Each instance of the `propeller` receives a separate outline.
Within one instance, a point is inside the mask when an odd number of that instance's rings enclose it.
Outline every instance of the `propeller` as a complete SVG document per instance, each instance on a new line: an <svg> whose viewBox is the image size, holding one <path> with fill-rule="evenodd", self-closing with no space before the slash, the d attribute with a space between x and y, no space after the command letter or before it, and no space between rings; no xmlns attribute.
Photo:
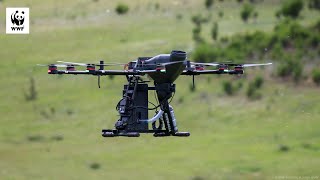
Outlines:
<svg viewBox="0 0 320 180"><path fill-rule="evenodd" d="M266 65L270 65L273 63L269 63L255 64L257 63L249 64L233 63L215 63L217 62L209 63L199 63L189 62L193 65L197 65L212 66L226 65L233 66L238 66L247 67L262 66Z"/></svg>
<svg viewBox="0 0 320 180"><path fill-rule="evenodd" d="M272 63L265 63L263 64L244 64L241 66L246 67L262 66L267 65L272 65Z"/></svg>
<svg viewBox="0 0 320 180"><path fill-rule="evenodd" d="M65 64L69 64L79 66L86 66L90 65L99 66L120 66L128 64L126 63L106 63L102 64L88 63L83 63L71 62L61 61L57 61L57 62Z"/></svg>

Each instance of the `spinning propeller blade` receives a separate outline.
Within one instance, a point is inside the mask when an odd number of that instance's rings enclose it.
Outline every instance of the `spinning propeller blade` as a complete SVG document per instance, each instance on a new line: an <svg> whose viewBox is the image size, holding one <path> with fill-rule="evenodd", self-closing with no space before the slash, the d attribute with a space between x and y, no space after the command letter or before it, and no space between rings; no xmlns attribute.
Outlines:
<svg viewBox="0 0 320 180"><path fill-rule="evenodd" d="M120 66L128 64L126 63L107 63L101 64L89 63L85 63L69 62L61 61L57 61L57 62L65 64L69 64L79 66L95 65L96 66Z"/></svg>
<svg viewBox="0 0 320 180"><path fill-rule="evenodd" d="M197 65L210 66L217 66L221 64L217 63L200 63L190 62L191 65Z"/></svg>
<svg viewBox="0 0 320 180"><path fill-rule="evenodd" d="M259 66L272 65L272 63L266 63L262 64L244 64L241 66L246 67L250 67Z"/></svg>
<svg viewBox="0 0 320 180"><path fill-rule="evenodd" d="M233 66L251 67L260 66L270 65L273 63L269 63L255 64L256 63L250 64L234 63L229 62L225 63L224 62L220 63L216 62L210 63L201 63L189 62L193 65L197 65L212 66L226 65Z"/></svg>

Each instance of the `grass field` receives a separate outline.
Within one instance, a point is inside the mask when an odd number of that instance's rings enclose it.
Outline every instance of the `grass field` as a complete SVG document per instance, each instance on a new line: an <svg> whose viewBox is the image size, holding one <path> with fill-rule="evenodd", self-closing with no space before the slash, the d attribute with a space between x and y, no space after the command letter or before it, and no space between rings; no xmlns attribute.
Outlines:
<svg viewBox="0 0 320 180"><path fill-rule="evenodd" d="M170 179L275 179L283 177L314 177L319 179L320 153L320 104L319 87L306 83L306 86L292 84L275 78L270 74L265 75L262 100L253 101L248 100L245 95L247 83L257 74L272 71L274 67L256 72L249 69L247 77L243 78L244 87L235 96L229 97L222 92L222 82L226 79L240 79L230 76L223 77L211 76L196 77L196 92L191 93L189 88L192 81L190 77L182 77L176 81L178 91L172 102L178 122L180 131L191 131L190 138L154 138L150 135L143 135L139 138L102 138L100 134L101 128L111 128L118 117L114 107L120 98L124 77L107 78L102 79L102 89L97 88L97 78L84 76L48 76L45 68L35 67L35 64L53 63L58 60L82 62L98 62L101 58L108 62L126 62L140 56L151 56L162 53L167 53L174 49L180 49L192 53L193 48L191 15L201 12L207 13L201 1L184 0L180 1L150 1L144 0L134 1L122 0L130 6L129 14L120 16L113 11L118 1L101 1L95 2L91 0L67 1L41 0L10 1L4 0L0 5L1 20L0 25L0 87L0 179ZM231 36L232 34L258 30L271 31L277 20L274 15L281 1L265 1L256 7L259 11L257 22L243 23L239 17L239 4L227 0L216 3L211 11L213 21L219 21L219 36ZM29 35L6 35L4 30L5 24L5 7L28 6L31 12L31 27ZM307 25L319 19L319 14L305 9L299 22ZM34 80L38 98L34 101L26 101L25 96L29 91L31 76ZM204 27L203 36L210 38L209 27ZM224 11L224 18L217 18L218 11ZM159 9L155 8L155 3L159 3ZM177 15L183 17L178 20Z"/></svg>

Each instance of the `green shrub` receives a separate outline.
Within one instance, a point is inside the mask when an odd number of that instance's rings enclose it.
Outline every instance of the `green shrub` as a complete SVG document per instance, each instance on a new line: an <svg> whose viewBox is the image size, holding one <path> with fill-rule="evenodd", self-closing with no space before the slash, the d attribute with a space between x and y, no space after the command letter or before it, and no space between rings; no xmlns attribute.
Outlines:
<svg viewBox="0 0 320 180"><path fill-rule="evenodd" d="M277 69L277 75L280 77L286 77L290 75L291 71L291 70L288 64L284 63L283 63L279 65Z"/></svg>
<svg viewBox="0 0 320 180"><path fill-rule="evenodd" d="M41 135L31 135L33 136L28 136L27 139L28 141L37 142L43 141L46 139Z"/></svg>
<svg viewBox="0 0 320 180"><path fill-rule="evenodd" d="M25 95L25 100L28 101L33 101L37 99L38 95L38 93L36 89L35 81L33 77L30 77L30 82L29 86L30 85L28 93L25 92L24 97Z"/></svg>
<svg viewBox="0 0 320 180"><path fill-rule="evenodd" d="M126 14L129 10L129 6L125 4L121 3L117 5L116 9L115 9L118 14L121 15Z"/></svg>
<svg viewBox="0 0 320 180"><path fill-rule="evenodd" d="M95 170L100 169L101 165L99 163L94 162L93 164L92 162L89 166L91 169Z"/></svg>
<svg viewBox="0 0 320 180"><path fill-rule="evenodd" d="M229 42L229 38L227 37L221 37L220 40L221 43L228 43Z"/></svg>
<svg viewBox="0 0 320 180"><path fill-rule="evenodd" d="M197 15L193 15L191 18L191 21L197 26L201 26L201 24L207 22L208 20L208 19L204 17L203 18L201 14L195 14Z"/></svg>
<svg viewBox="0 0 320 180"><path fill-rule="evenodd" d="M297 60L292 56L288 56L288 57L284 59L284 60L278 67L277 71L277 75L280 77L288 77L292 76L295 82L297 82L301 79L303 71L303 67L302 63Z"/></svg>
<svg viewBox="0 0 320 180"><path fill-rule="evenodd" d="M246 94L248 98L252 100L256 100L261 99L262 95L257 91L259 89L255 86L257 85L253 82L251 82L248 84L248 88Z"/></svg>
<svg viewBox="0 0 320 180"><path fill-rule="evenodd" d="M223 11L219 11L218 15L221 19L224 15L224 12Z"/></svg>
<svg viewBox="0 0 320 180"><path fill-rule="evenodd" d="M181 20L183 17L183 15L181 14L177 14L176 17L177 20Z"/></svg>
<svg viewBox="0 0 320 180"><path fill-rule="evenodd" d="M224 81L223 84L223 89L226 94L230 96L234 94L235 90L235 89L230 81Z"/></svg>
<svg viewBox="0 0 320 180"><path fill-rule="evenodd" d="M159 3L155 3L155 8L157 11L160 7L160 4Z"/></svg>
<svg viewBox="0 0 320 180"><path fill-rule="evenodd" d="M282 152L286 152L290 150L289 146L283 144L279 144L278 146L278 150Z"/></svg>
<svg viewBox="0 0 320 180"><path fill-rule="evenodd" d="M300 81L302 77L303 73L303 67L301 63L299 62L297 62L297 63L293 69L293 78L296 83Z"/></svg>
<svg viewBox="0 0 320 180"><path fill-rule="evenodd" d="M302 0L287 0L282 6L280 10L280 14L286 17L296 18L298 17L300 13L303 8L303 4L304 5Z"/></svg>
<svg viewBox="0 0 320 180"><path fill-rule="evenodd" d="M254 87L258 89L260 89L262 86L264 82L264 81L263 77L259 76L257 76L253 82Z"/></svg>
<svg viewBox="0 0 320 180"><path fill-rule="evenodd" d="M312 9L320 10L320 0L309 0L308 6L311 10Z"/></svg>
<svg viewBox="0 0 320 180"><path fill-rule="evenodd" d="M214 41L217 40L218 32L218 24L215 22L212 27L211 32L211 36Z"/></svg>
<svg viewBox="0 0 320 180"><path fill-rule="evenodd" d="M63 135L55 135L51 137L52 140L57 141L61 141L65 138L64 137Z"/></svg>
<svg viewBox="0 0 320 180"><path fill-rule="evenodd" d="M319 87L320 83L320 69L314 69L312 72L312 78L315 84L317 84Z"/></svg>
<svg viewBox="0 0 320 180"><path fill-rule="evenodd" d="M200 43L204 42L204 41L201 37L200 32L201 34L201 26L196 26L193 30L193 37L194 41Z"/></svg>
<svg viewBox="0 0 320 180"><path fill-rule="evenodd" d="M205 0L205 6L207 9L211 8L212 4L213 6L214 0Z"/></svg>
<svg viewBox="0 0 320 180"><path fill-rule="evenodd" d="M256 19L257 19L258 15L259 15L257 11L256 10L253 14L253 18Z"/></svg>
<svg viewBox="0 0 320 180"><path fill-rule="evenodd" d="M254 11L254 7L251 5L247 3L245 4L244 4L240 13L241 17L244 22L247 22L249 18L253 12Z"/></svg>
<svg viewBox="0 0 320 180"><path fill-rule="evenodd" d="M236 89L237 87L237 91L240 91L238 90L242 89L243 85L243 82L242 81L238 81L237 84Z"/></svg>
<svg viewBox="0 0 320 180"><path fill-rule="evenodd" d="M220 54L224 52L218 47L214 46L213 46L209 44L204 43L200 43L195 49L193 55L193 59L198 62L213 62L222 60L223 59L219 59L223 56Z"/></svg>
<svg viewBox="0 0 320 180"><path fill-rule="evenodd" d="M281 17L281 11L279 9L278 11L276 11L275 15L279 20Z"/></svg>

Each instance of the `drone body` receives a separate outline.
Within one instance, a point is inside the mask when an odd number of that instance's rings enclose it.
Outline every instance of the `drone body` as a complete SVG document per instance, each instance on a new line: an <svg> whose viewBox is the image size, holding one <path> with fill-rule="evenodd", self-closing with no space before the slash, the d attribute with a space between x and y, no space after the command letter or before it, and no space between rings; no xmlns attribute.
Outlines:
<svg viewBox="0 0 320 180"><path fill-rule="evenodd" d="M136 61L132 61L127 64L106 64L102 61L98 64L93 64L66 62L58 61L64 64L57 64L43 65L49 67L48 74L82 74L98 76L99 88L100 86L100 76L113 75L122 75L126 76L128 83L124 86L122 98L117 105L116 108L119 113L120 117L115 124L115 129L106 129L102 130L102 136L107 137L123 136L132 137L139 137L141 133L153 133L154 137L173 136L189 136L190 132L179 132L177 126L176 118L172 107L169 100L175 92L175 86L174 81L181 75L190 75L192 76L204 74L244 74L244 67L269 65L272 63L262 64L245 64L223 63L202 63L190 62L187 58L186 52L180 51L172 51L171 54L162 54L152 57L139 57ZM148 91L155 91L157 95L157 100L159 104L152 108L148 108ZM126 70L104 70L104 66L111 66L114 65L124 65ZM154 86L150 87L141 77L147 75L154 81ZM86 71L76 71L75 66L86 66ZM148 111L156 110L155 114L152 118L148 119ZM218 68L214 70L204 70L205 66L213 66ZM58 67L66 67L66 70L58 70ZM152 129L148 126L152 123ZM230 65L234 69L229 69ZM98 70L95 69L98 65Z"/></svg>

